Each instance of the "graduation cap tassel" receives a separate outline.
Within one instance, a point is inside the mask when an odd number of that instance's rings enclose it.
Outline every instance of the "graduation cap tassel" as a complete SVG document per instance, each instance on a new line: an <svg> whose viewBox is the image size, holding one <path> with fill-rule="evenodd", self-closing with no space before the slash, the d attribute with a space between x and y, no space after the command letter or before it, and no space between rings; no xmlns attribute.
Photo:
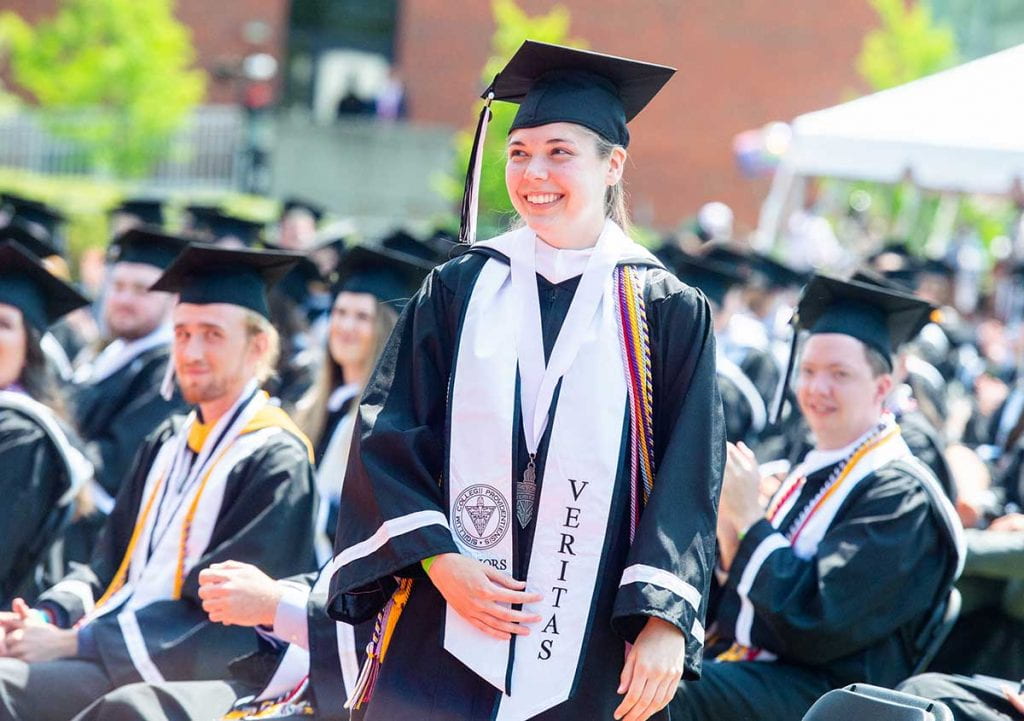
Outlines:
<svg viewBox="0 0 1024 721"><path fill-rule="evenodd" d="M469 159L460 215L459 243L472 244L476 239L480 179L487 127L492 116L490 105L494 98L494 92L489 92L482 107L475 132L473 144Z"/></svg>
<svg viewBox="0 0 1024 721"><path fill-rule="evenodd" d="M769 425L776 425L779 421L782 412L795 364L799 334L799 315L795 310L790 323L792 332L785 371L777 387L773 401L769 421Z"/></svg>

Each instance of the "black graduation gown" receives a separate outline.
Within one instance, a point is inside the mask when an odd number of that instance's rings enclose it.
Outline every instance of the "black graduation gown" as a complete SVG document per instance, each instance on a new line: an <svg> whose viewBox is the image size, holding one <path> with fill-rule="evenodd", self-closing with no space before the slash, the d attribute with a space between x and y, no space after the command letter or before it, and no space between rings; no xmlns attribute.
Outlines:
<svg viewBox="0 0 1024 721"><path fill-rule="evenodd" d="M771 350L751 347L746 353L739 365L741 369L751 380L760 393L765 404L770 405L781 377L781 371L778 363L770 351Z"/></svg>
<svg viewBox="0 0 1024 721"><path fill-rule="evenodd" d="M909 679L898 687L900 691L943 703L952 711L955 721L1010 721L1021 718L1019 712L1014 709L1002 692L989 683L983 683L966 676L926 673ZM1019 686L1019 680L1006 680L996 686L1006 686L1015 691Z"/></svg>
<svg viewBox="0 0 1024 721"><path fill-rule="evenodd" d="M170 356L169 346L163 345L145 351L110 376L96 383L87 383L71 387L71 405L78 430L88 447L96 469L96 479L112 497L116 497L118 490L130 471L134 457L148 435L173 413L185 410L186 406L178 393L169 402L160 395L160 388Z"/></svg>
<svg viewBox="0 0 1024 721"><path fill-rule="evenodd" d="M714 557L716 516L724 450L724 427L715 373L714 337L709 306L703 295L660 268L648 269L645 295L652 350L656 478L633 548L629 544L626 453L623 458L596 590L591 621L573 697L534 718L544 721L609 718L622 697L615 693L624 658L624 641L633 641L650 615L663 618L686 630L686 678L700 676L702 643L689 632L695 620L703 618ZM363 397L344 486L336 547L339 552L371 537L385 520L426 509L445 512L447 398L457 339L473 286L488 255L472 250L434 270L402 314ZM438 524L393 538L377 550L342 567L333 580L329 612L343 621L358 622L374 616L394 588L392 574L415 578L412 594L399 622L365 717L367 721L413 718L435 721L479 721L495 714L500 694L441 648L445 603L420 568L420 559L458 550L448 530ZM580 278L553 284L537 276L545 353L550 353ZM686 578L701 594L699 614L671 591L645 584L618 585L624 566L635 563L649 564ZM513 576L523 579L528 565L535 520L525 530L515 527ZM520 478L529 458L519 422L513 472ZM542 480L547 435L537 450L537 478Z"/></svg>
<svg viewBox="0 0 1024 721"><path fill-rule="evenodd" d="M762 429L755 426L755 415L751 401L732 378L719 372L718 381L723 406L726 429L726 437L729 442L736 443L741 441L751 446L755 444Z"/></svg>
<svg viewBox="0 0 1024 721"><path fill-rule="evenodd" d="M717 721L798 721L822 691L860 681L890 687L909 676L916 660L911 653L934 607L946 599L953 580L957 559L955 545L921 479L922 468L897 460L864 477L838 510L814 557L802 561L787 546L772 551L754 578L748 596L753 607L751 643L777 655L777 662L746 661L706 663L704 681L686 686L672 704L672 720L713 718ZM713 628L718 640L707 651L714 656L730 647L742 603L737 588L759 545L775 532L773 524L761 519L746 532L728 574ZM831 465L810 474L794 508L781 523L787 529L820 490L835 466ZM768 677L773 683L758 683Z"/></svg>
<svg viewBox="0 0 1024 721"><path fill-rule="evenodd" d="M920 410L912 410L898 415L897 419L904 440L914 456L928 466L951 501L956 501L956 486L945 456L945 444L940 434ZM814 447L814 439L798 407L794 405L790 414L783 423L781 432L762 445L761 449L769 451L767 455L759 453L759 458L765 461L783 458L788 460L794 465Z"/></svg>
<svg viewBox="0 0 1024 721"><path fill-rule="evenodd" d="M253 563L275 579L313 569L313 517L316 497L312 470L304 443L286 431L272 436L260 450L238 463L228 474L222 504L207 550L185 577L180 600L157 601L137 610L135 614L150 657L166 680L225 679L229 661L257 649L256 636L250 629L209 622L198 596L198 573L212 563L231 560ZM144 442L132 473L119 493L88 565L76 566L68 578L88 583L94 598L99 598L113 579L129 542L144 495L146 476L162 444L172 438L177 419L167 420ZM138 681L142 678L133 663L115 612L90 622L100 663L115 686ZM85 614L82 599L65 591L52 589L41 596L39 605L53 610L62 626L71 626Z"/></svg>
<svg viewBox="0 0 1024 721"><path fill-rule="evenodd" d="M0 538L4 539L0 552L0 605L6 608L14 597L20 596L30 603L40 591L33 577L42 553L59 531L57 501L70 486L67 466L60 451L40 425L27 415L11 408L0 408L0 496L4 499L0 506Z"/></svg>
<svg viewBox="0 0 1024 721"><path fill-rule="evenodd" d="M135 683L112 691L93 703L77 716L74 721L122 721L126 719L145 719L149 721L212 721L227 713L234 703L244 697L259 694L270 680L287 647L279 644L272 644L261 637L259 650L250 655L234 660L230 665L231 679L226 681L180 681L162 684ZM345 698L336 637L336 623L325 614L326 588L323 593L312 592L307 604L308 637L310 645L310 672L312 700L317 713L300 717L314 721L345 721L350 715L344 708ZM360 665L364 658L364 649L372 634L372 623L355 628L357 659ZM305 573L287 580L312 586L317 579L317 573Z"/></svg>

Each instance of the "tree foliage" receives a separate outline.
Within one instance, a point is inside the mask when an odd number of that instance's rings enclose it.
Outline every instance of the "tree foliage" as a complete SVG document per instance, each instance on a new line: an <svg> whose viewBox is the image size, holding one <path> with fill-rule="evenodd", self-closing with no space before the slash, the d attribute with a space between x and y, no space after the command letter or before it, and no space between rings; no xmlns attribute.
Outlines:
<svg viewBox="0 0 1024 721"><path fill-rule="evenodd" d="M530 16L512 0L494 0L492 6L495 28L492 38L492 53L485 64L480 77L485 88L526 39L580 47L586 46L583 40L568 38L570 19L568 9L556 4L545 14ZM479 233L483 237L502 231L513 211L504 183L505 143L509 128L519 106L503 102L498 102L491 105L493 116L488 128L483 157L480 198ZM467 166L473 140L473 127L456 135L457 159L451 173L444 178L442 190L456 204L462 197ZM473 117L477 118L482 106L482 100L473 105Z"/></svg>
<svg viewBox="0 0 1024 721"><path fill-rule="evenodd" d="M168 151L168 141L205 94L205 73L192 67L195 57L188 29L173 16L172 0L63 0L57 14L32 26L11 11L0 16L0 27L9 44L12 79L38 101L51 132L76 143L91 166L99 171L125 177L141 176Z"/></svg>
<svg viewBox="0 0 1024 721"><path fill-rule="evenodd" d="M935 23L927 6L915 0L877 0L868 0L879 16L882 25L865 36L857 62L858 72L874 91L897 86L953 66L958 62L955 36L950 28Z"/></svg>

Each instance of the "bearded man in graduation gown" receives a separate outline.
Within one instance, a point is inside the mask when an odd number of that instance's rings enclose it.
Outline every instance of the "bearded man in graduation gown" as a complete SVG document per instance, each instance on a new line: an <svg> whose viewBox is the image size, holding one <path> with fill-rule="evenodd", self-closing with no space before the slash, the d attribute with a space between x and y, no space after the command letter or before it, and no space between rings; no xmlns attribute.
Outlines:
<svg viewBox="0 0 1024 721"><path fill-rule="evenodd" d="M884 402L892 388L892 353L927 321L931 307L915 297L865 284L815 276L797 307L799 327L811 332L800 357L796 387L798 404L817 442L791 473L765 509L758 502L759 465L745 445L729 445L718 527L721 596L712 625L702 680L682 683L670 707L672 721L799 721L815 700L830 689L858 681L891 687L912 673L922 637L935 608L944 603L963 563L963 539L955 511L931 472L911 454Z"/></svg>
<svg viewBox="0 0 1024 721"><path fill-rule="evenodd" d="M330 620L324 609L333 566L329 563L318 573L308 573L276 581L251 564L230 561L214 564L200 573L200 595L211 622L246 627L261 639L259 651L232 662L230 679L128 684L104 695L75 717L73 721L121 721L125 719L145 719L149 721L213 721L217 719L242 719L260 714L277 718L306 718L318 721L344 721L350 717L345 704L358 679L362 649L370 639L372 624L356 627Z"/></svg>
<svg viewBox="0 0 1024 721"><path fill-rule="evenodd" d="M103 305L103 320L111 340L98 356L76 370L71 391L74 420L94 462L98 487L92 490L99 510L109 513L119 489L143 440L174 412L186 408L178 393L168 401L159 392L170 359L171 329L169 316L174 303L173 294L149 289L188 243L184 238L168 235L150 227L140 227L126 231L114 239L111 248L114 257Z"/></svg>
<svg viewBox="0 0 1024 721"><path fill-rule="evenodd" d="M146 440L110 514L92 558L43 595L33 610L16 600L12 612L0 615L5 659L0 657L0 718L67 719L109 690L132 682L225 678L230 660L256 650L255 635L248 629L212 623L199 605L199 573L213 563L232 559L255 564L277 578L308 571L313 567L312 527L315 501L309 441L259 388L260 379L273 367L275 339L267 318L266 288L294 263L293 254L226 250L193 243L176 260L153 287L157 290L180 293L174 312L173 364L183 396L196 407L187 418L166 421Z"/></svg>

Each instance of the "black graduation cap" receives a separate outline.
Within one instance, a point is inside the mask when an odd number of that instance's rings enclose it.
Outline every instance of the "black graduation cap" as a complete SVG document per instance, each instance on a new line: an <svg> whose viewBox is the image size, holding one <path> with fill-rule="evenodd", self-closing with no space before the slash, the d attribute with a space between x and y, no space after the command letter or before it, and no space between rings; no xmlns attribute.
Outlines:
<svg viewBox="0 0 1024 721"><path fill-rule="evenodd" d="M712 302L721 307L729 290L735 286L744 282L745 276L729 265L709 258L688 255L674 246L667 246L672 249L665 251L658 256L671 268L682 282L700 289Z"/></svg>
<svg viewBox="0 0 1024 721"><path fill-rule="evenodd" d="M227 303L250 309L269 319L269 311L266 294L268 289L284 276L302 257L300 253L261 251L242 249L224 248L213 244L193 242L188 245L150 289L178 293L180 302L200 304Z"/></svg>
<svg viewBox="0 0 1024 721"><path fill-rule="evenodd" d="M297 304L302 305L306 302L310 295L310 284L320 282L324 280L317 265L307 257L302 257L285 275L277 284L276 288Z"/></svg>
<svg viewBox="0 0 1024 721"><path fill-rule="evenodd" d="M761 272L756 261L748 251L736 247L729 243L721 242L706 243L701 249L700 256L721 266L725 266L741 277L743 281L748 283L753 282L763 285L768 285L768 277Z"/></svg>
<svg viewBox="0 0 1024 721"><path fill-rule="evenodd" d="M911 294L889 287L854 280L846 281L823 275L815 275L807 286L798 305L796 316L798 327L813 333L842 333L858 339L890 360L896 349L911 339L928 323L934 308L931 304Z"/></svg>
<svg viewBox="0 0 1024 721"><path fill-rule="evenodd" d="M111 244L111 262L127 262L147 264L166 270L191 241L187 238L165 233L158 227L144 225L127 230L116 237Z"/></svg>
<svg viewBox="0 0 1024 721"><path fill-rule="evenodd" d="M749 256L754 270L767 280L769 287L774 289L795 288L804 285L808 278L807 274L778 261L763 253L752 251Z"/></svg>
<svg viewBox="0 0 1024 721"><path fill-rule="evenodd" d="M165 221L163 201L155 198L130 198L124 200L109 212L113 213L121 213L135 217L145 224L155 226L163 226Z"/></svg>
<svg viewBox="0 0 1024 721"><path fill-rule="evenodd" d="M184 210L186 211L189 229L199 232L210 232L210 218L221 213L219 206L207 204L198 203L185 206Z"/></svg>
<svg viewBox="0 0 1024 721"><path fill-rule="evenodd" d="M11 216L31 225L39 226L49 237L49 241L52 246L58 249L58 254L64 255L66 249L61 231L61 226L66 220L66 216L55 208L41 201L35 200L12 194L6 194L5 199Z"/></svg>
<svg viewBox="0 0 1024 721"><path fill-rule="evenodd" d="M303 209L310 213L313 217L316 223L319 223L325 214L323 207L306 200L293 196L287 198L283 201L281 213L282 217L294 209Z"/></svg>
<svg viewBox="0 0 1024 721"><path fill-rule="evenodd" d="M496 100L518 103L520 107L509 130L539 126L556 122L574 123L587 128L613 143L626 147L630 139L626 124L644 108L675 72L674 68L527 39L481 95L487 101L481 112L470 157L461 218L460 242L473 242L475 231L479 173L486 125L490 117L489 102Z"/></svg>
<svg viewBox="0 0 1024 721"><path fill-rule="evenodd" d="M955 266L944 259L938 258L928 258L923 261L919 268L919 273L924 274L940 275L947 278L951 278L955 277L957 270Z"/></svg>
<svg viewBox="0 0 1024 721"><path fill-rule="evenodd" d="M49 235L35 224L28 223L19 218L12 218L6 227L0 228L0 241L7 240L15 241L38 258L43 259L55 255L60 255L60 250L51 240Z"/></svg>
<svg viewBox="0 0 1024 721"><path fill-rule="evenodd" d="M855 280L845 281L825 275L814 275L803 291L792 321L793 332L788 363L773 411L773 423L777 418L791 377L796 355L796 344L801 329L811 334L834 333L847 335L857 339L883 356L892 368L892 356L899 347L913 338L930 320L935 306L911 294L878 283L877 279L863 273L860 278L871 282Z"/></svg>
<svg viewBox="0 0 1024 721"><path fill-rule="evenodd" d="M62 223L66 221L66 216L56 209L44 202L15 195L7 195L6 198L12 210L14 216L22 218L26 221L39 224L52 235L56 234Z"/></svg>
<svg viewBox="0 0 1024 721"><path fill-rule="evenodd" d="M5 240L0 243L0 302L19 308L27 322L42 333L51 325L67 313L89 304L89 300L68 283L50 273L41 262L37 256L15 241Z"/></svg>
<svg viewBox="0 0 1024 721"><path fill-rule="evenodd" d="M260 243L260 236L264 227L264 223L227 214L220 211L212 211L205 216L206 231L214 237L214 242L221 242L230 238L235 238L247 247L253 247Z"/></svg>
<svg viewBox="0 0 1024 721"><path fill-rule="evenodd" d="M660 90L675 72L675 68L557 45L527 40L493 80L483 97L493 94L493 99L517 103L521 105L510 129L534 127L556 122L569 122L587 127L615 144L627 146L630 138L625 124L634 118Z"/></svg>
<svg viewBox="0 0 1024 721"><path fill-rule="evenodd" d="M400 228L382 239L380 243L384 248L420 258L420 259L437 263L447 260L448 256L444 252L449 244L440 238L427 240L421 240Z"/></svg>
<svg viewBox="0 0 1024 721"><path fill-rule="evenodd" d="M333 290L335 295L340 292L367 293L375 296L380 302L405 301L417 291L424 278L436 264L432 261L385 248L362 245L350 249L343 258L339 266L338 277Z"/></svg>

